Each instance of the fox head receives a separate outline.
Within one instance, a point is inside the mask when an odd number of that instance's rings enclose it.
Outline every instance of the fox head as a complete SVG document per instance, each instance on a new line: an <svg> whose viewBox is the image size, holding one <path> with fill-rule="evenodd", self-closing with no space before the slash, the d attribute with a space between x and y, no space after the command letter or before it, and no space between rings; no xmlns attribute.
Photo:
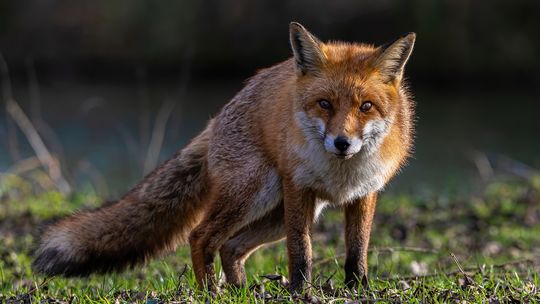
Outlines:
<svg viewBox="0 0 540 304"><path fill-rule="evenodd" d="M405 105L403 78L404 68L414 47L415 33L409 33L388 44L378 47L372 45L337 42L323 43L305 29L302 25L292 22L290 26L290 42L293 50L296 73L295 111L297 120L308 140L320 141L327 152L340 158L349 159L359 152L372 153L379 147L394 122L398 112L409 105Z"/></svg>

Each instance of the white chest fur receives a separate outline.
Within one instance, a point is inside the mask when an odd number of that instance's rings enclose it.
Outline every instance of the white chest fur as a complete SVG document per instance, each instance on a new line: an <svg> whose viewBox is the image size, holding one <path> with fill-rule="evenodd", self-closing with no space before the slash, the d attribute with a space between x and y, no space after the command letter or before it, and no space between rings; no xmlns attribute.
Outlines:
<svg viewBox="0 0 540 304"><path fill-rule="evenodd" d="M299 185L317 190L327 194L331 204L336 205L344 204L373 192L380 190L384 186L389 170L389 165L382 161L376 153L365 153L361 151L350 159L347 160L339 159L325 151L321 146L316 143L311 143L302 149L298 149L295 151L302 161L300 165L294 170L294 181Z"/></svg>
<svg viewBox="0 0 540 304"><path fill-rule="evenodd" d="M303 146L296 147L294 152L301 161L294 171L294 180L299 185L319 191L325 195L321 199L327 200L334 205L341 205L381 189L387 180L388 176L395 165L392 161L388 162L382 160L377 152L391 124L392 118L382 119L369 121L363 129L361 150L349 159L340 159L325 150L324 142L310 139L317 138L326 133L326 127L323 121L315 117L311 118L304 112L295 113L296 121L308 140Z"/></svg>

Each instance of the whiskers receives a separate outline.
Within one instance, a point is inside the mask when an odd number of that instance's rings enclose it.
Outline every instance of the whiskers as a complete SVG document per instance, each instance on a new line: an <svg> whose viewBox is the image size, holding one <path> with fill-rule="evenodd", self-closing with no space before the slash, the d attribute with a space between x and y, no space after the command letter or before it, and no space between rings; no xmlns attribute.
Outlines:
<svg viewBox="0 0 540 304"><path fill-rule="evenodd" d="M295 114L298 125L304 134L304 138L308 144L315 143L322 147L324 142L325 137L326 135L324 129L324 125L321 121L316 118L312 118L308 117L306 113L302 112L296 112Z"/></svg>
<svg viewBox="0 0 540 304"><path fill-rule="evenodd" d="M325 133L320 130L317 126L309 125L304 125L303 128L305 136L306 142L310 143L314 141L322 144L324 141L325 135L326 137Z"/></svg>
<svg viewBox="0 0 540 304"><path fill-rule="evenodd" d="M368 134L364 134L362 139L363 141L363 146L362 150L364 150L364 153L371 154L375 152L378 148L385 136L387 132L388 127L386 123L385 121L385 123L382 127L376 128L369 133Z"/></svg>

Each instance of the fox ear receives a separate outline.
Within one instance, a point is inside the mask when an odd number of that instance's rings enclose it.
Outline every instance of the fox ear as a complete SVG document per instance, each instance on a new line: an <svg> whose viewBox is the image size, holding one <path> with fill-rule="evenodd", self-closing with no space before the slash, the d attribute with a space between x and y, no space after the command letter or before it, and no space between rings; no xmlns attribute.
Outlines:
<svg viewBox="0 0 540 304"><path fill-rule="evenodd" d="M317 74L325 58L325 55L321 48L322 42L310 33L300 24L296 22L290 22L290 43L293 51L294 57L298 71L304 75L310 73Z"/></svg>
<svg viewBox="0 0 540 304"><path fill-rule="evenodd" d="M401 81L403 76L404 68L412 52L416 37L416 33L408 33L390 43L384 45L380 47L380 53L375 62L376 67L379 71L382 77L384 82Z"/></svg>

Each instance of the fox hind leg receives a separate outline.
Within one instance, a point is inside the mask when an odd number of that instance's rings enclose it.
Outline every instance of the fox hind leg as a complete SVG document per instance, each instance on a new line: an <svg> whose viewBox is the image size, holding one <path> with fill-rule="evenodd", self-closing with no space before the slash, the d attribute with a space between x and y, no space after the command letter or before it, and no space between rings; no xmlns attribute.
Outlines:
<svg viewBox="0 0 540 304"><path fill-rule="evenodd" d="M246 277L244 264L248 257L261 246L268 243L277 241L285 237L285 232L283 218L284 211L283 204L281 204L268 214L252 223L249 224L244 227L221 247L220 254L223 270L225 273L227 283L236 286L241 286L246 284Z"/></svg>
<svg viewBox="0 0 540 304"><path fill-rule="evenodd" d="M246 206L249 204L249 200L238 202L238 198L242 195L235 195L233 199L232 195L222 194L217 196L216 200L210 203L210 207L202 221L199 224L192 232L189 239L193 266L196 278L201 287L207 286L209 290L216 290L216 281L214 263L215 253L221 248L223 244L237 233L248 222ZM240 206L237 208L231 208L231 206Z"/></svg>

